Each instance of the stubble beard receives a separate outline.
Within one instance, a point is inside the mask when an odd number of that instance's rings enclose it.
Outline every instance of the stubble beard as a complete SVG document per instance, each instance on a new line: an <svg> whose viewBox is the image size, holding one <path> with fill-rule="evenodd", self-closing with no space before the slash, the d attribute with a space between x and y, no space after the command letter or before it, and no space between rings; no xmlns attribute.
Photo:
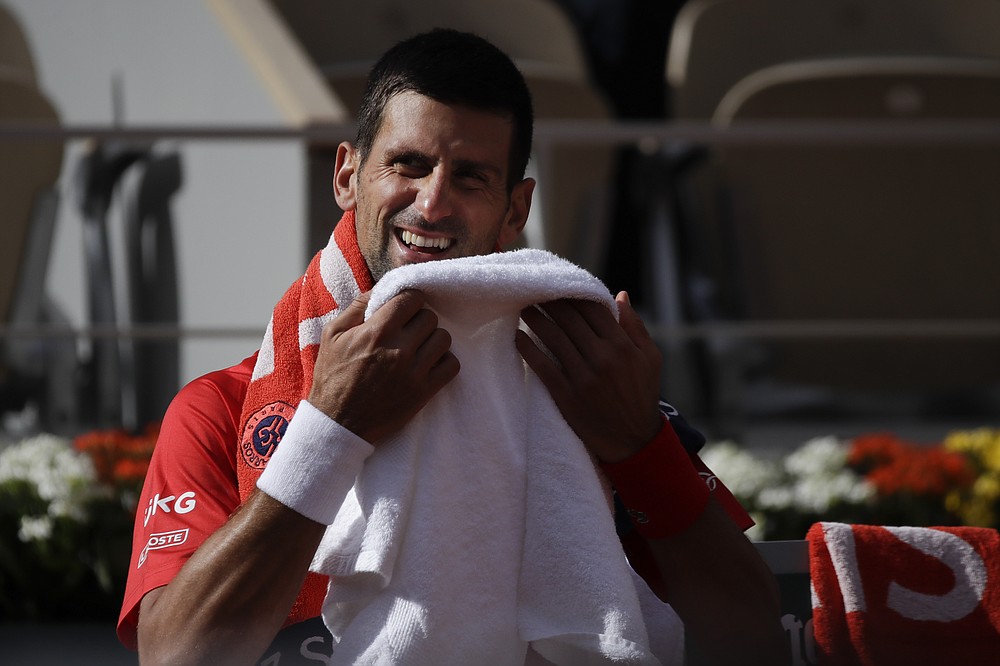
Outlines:
<svg viewBox="0 0 1000 666"><path fill-rule="evenodd" d="M359 187L356 210L356 227L360 248L375 284L387 273L397 267L392 260L392 248L397 241L395 232L396 226L403 226L411 229L441 232L452 237L456 243L469 243L464 226L460 221L438 222L433 225L427 223L419 213L411 208L407 207L397 211L384 220L373 219L364 221L363 226L359 212L367 208L364 204L365 198ZM471 254L487 254L494 251L498 243L498 238L494 237L488 242L484 241L481 248ZM470 255L467 250L462 256Z"/></svg>

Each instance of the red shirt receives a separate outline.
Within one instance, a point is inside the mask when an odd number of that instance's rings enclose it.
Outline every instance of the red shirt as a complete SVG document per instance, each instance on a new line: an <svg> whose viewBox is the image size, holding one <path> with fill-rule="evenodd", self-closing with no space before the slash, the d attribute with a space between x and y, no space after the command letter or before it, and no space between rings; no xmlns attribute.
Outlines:
<svg viewBox="0 0 1000 666"><path fill-rule="evenodd" d="M256 358L256 353L238 365L202 376L182 388L166 412L139 502L133 538L132 556L118 628L119 640L135 650L139 602L147 592L170 582L197 548L227 520L240 503L237 485L234 450L240 430L238 423L244 398Z"/></svg>

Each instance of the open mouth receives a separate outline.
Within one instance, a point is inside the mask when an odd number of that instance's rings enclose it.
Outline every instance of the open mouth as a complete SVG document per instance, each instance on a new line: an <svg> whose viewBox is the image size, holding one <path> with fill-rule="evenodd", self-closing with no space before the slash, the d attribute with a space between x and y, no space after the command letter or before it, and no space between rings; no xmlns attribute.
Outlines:
<svg viewBox="0 0 1000 666"><path fill-rule="evenodd" d="M434 254L444 252L452 244L452 239L443 237L433 238L422 236L406 230L400 230L398 235L403 244L413 251L424 253Z"/></svg>

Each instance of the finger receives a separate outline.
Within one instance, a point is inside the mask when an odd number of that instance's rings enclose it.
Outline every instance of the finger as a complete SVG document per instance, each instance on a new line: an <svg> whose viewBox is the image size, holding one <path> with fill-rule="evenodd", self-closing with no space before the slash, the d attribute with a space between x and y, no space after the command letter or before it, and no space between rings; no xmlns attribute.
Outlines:
<svg viewBox="0 0 1000 666"><path fill-rule="evenodd" d="M518 329L515 334L515 345L524 360L535 373L557 401L559 396L564 395L568 382L561 368L543 351L537 345L525 331Z"/></svg>
<svg viewBox="0 0 1000 666"><path fill-rule="evenodd" d="M376 325L393 326L401 327L413 318L423 307L426 301L425 295L418 290L408 289L400 292L391 298L370 317Z"/></svg>
<svg viewBox="0 0 1000 666"><path fill-rule="evenodd" d="M428 373L440 362L442 358L451 353L450 351L452 340L450 335L446 330L438 328L430 332L417 348L414 355L413 364L417 371Z"/></svg>
<svg viewBox="0 0 1000 666"><path fill-rule="evenodd" d="M339 333L348 330L357 326L364 322L364 318L368 303L370 299L371 292L367 291L360 294L350 303L341 312L336 318L326 325L326 329L332 334Z"/></svg>
<svg viewBox="0 0 1000 666"><path fill-rule="evenodd" d="M425 404L447 384L457 376L460 370L460 363L456 356L450 351L451 343L451 336L445 329L436 329L420 347L416 353L413 366L420 380L420 388L425 397L422 404Z"/></svg>
<svg viewBox="0 0 1000 666"><path fill-rule="evenodd" d="M566 330L584 358L597 359L606 349L616 349L615 354L628 354L634 349L647 356L654 352L655 345L642 320L631 306L627 292L621 291L615 299L619 309L618 320L607 307L594 301L575 300L564 302L562 313L553 316Z"/></svg>
<svg viewBox="0 0 1000 666"><path fill-rule="evenodd" d="M646 349L655 344L642 319L632 306L627 291L620 291L615 298L619 308L619 323L621 328L637 347Z"/></svg>
<svg viewBox="0 0 1000 666"><path fill-rule="evenodd" d="M538 339L564 367L572 366L580 361L581 353L560 323L550 316L547 309L551 304L527 307L521 313L521 317L524 322L532 331Z"/></svg>
<svg viewBox="0 0 1000 666"><path fill-rule="evenodd" d="M566 363L573 362L576 358L589 359L593 358L605 348L607 340L621 342L625 340L612 313L604 306L592 301L566 299L545 303L540 306L560 330L575 351L575 355L569 354L566 347ZM564 357L556 355L562 361Z"/></svg>
<svg viewBox="0 0 1000 666"><path fill-rule="evenodd" d="M435 393L458 375L461 367L460 362L456 356L449 351L440 357L428 373L428 383Z"/></svg>
<svg viewBox="0 0 1000 666"><path fill-rule="evenodd" d="M439 320L437 314L428 308L421 308L403 325L402 330L406 339L411 340L413 345L420 345L437 330L444 330L438 328L438 324Z"/></svg>
<svg viewBox="0 0 1000 666"><path fill-rule="evenodd" d="M588 300L574 300L569 302L581 319L586 322L596 336L606 339L612 339L621 334L621 328L612 311L604 304Z"/></svg>

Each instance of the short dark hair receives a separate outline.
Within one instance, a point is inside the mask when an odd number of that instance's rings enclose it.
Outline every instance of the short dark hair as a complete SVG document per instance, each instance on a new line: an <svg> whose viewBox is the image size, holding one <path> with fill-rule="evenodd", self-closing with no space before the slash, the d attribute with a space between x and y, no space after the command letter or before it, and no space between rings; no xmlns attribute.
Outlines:
<svg viewBox="0 0 1000 666"><path fill-rule="evenodd" d="M529 90L522 75L509 56L485 39L471 33L439 28L407 39L390 48L374 65L369 75L359 110L356 146L364 163L380 129L386 104L393 96L403 92L414 92L448 105L463 105L471 108L510 116L513 124L511 151L508 168L508 190L523 178L531 150L533 127L533 109Z"/></svg>

